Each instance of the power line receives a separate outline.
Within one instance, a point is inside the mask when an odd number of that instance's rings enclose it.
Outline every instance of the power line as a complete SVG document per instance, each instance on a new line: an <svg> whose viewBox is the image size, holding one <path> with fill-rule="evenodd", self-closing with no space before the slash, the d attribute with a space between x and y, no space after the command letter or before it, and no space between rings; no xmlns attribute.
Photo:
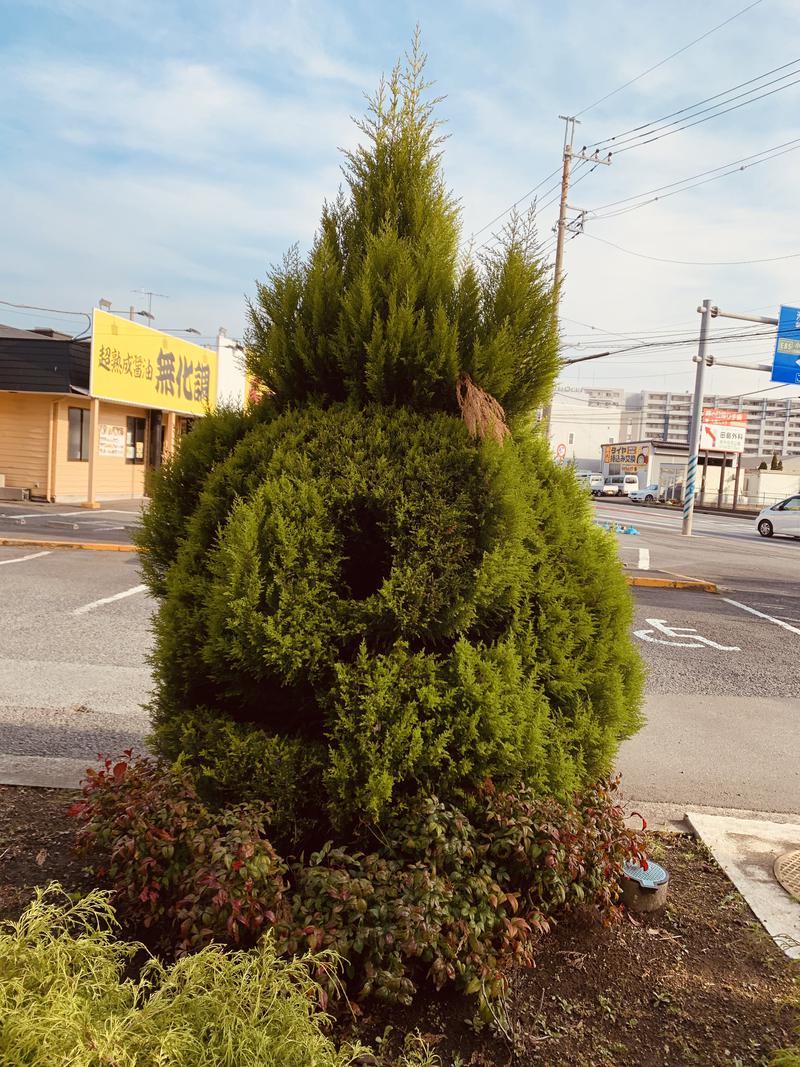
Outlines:
<svg viewBox="0 0 800 1067"><path fill-rule="evenodd" d="M600 220L628 213L656 202L733 174L738 174L756 165L800 149L800 137L774 147L728 163L668 184L603 205L588 212L593 219ZM670 189L675 190L639 203L630 202ZM625 204L630 205L618 211L606 210ZM699 178L705 179L701 181L694 181ZM706 178L707 174L715 177Z"/></svg>
<svg viewBox="0 0 800 1067"><path fill-rule="evenodd" d="M81 316L86 318L88 322L88 328L91 329L91 317L88 313L80 311L72 311L61 309L54 309L50 308L11 302L4 300L0 300L0 304L17 309L24 309L68 316Z"/></svg>
<svg viewBox="0 0 800 1067"><path fill-rule="evenodd" d="M602 238L586 233L584 236L614 248L626 254L639 258L668 264L679 265L714 267L750 265L775 262L795 258L800 258L800 252L778 256L735 261L686 261L648 255L643 253L628 249Z"/></svg>
<svg viewBox="0 0 800 1067"><path fill-rule="evenodd" d="M490 221L470 235L473 239L497 222L520 204L531 196L544 184L559 173L560 168L556 168L552 173L548 175L529 191ZM549 195L547 193L542 195Z"/></svg>
<svg viewBox="0 0 800 1067"><path fill-rule="evenodd" d="M762 0L754 0L750 4L688 43L617 88L606 94L577 113L576 117L584 114L667 63L672 59L678 56L759 4Z"/></svg>
<svg viewBox="0 0 800 1067"><path fill-rule="evenodd" d="M575 117L576 118L585 113L591 110L598 105L647 75L652 72L701 41L728 24L762 2L762 0L755 0L725 20L710 29L660 61L630 80L581 110ZM529 191L493 219L472 234L473 238L492 226L520 204L527 199L553 177L558 174L558 169L548 175ZM541 212L554 203L558 196L541 206L537 205L537 211ZM489 245L495 243L496 237L494 241L491 239L483 243L477 250L479 251ZM768 75L762 75L751 81L761 81ZM691 110L698 105L692 105L686 108L681 111ZM542 194L546 198L553 190L549 190ZM723 93L716 95L728 95L732 90L728 90ZM782 66L774 69L777 70L783 69ZM597 167L593 167L588 173L590 173ZM663 120L655 120L656 123ZM573 184L578 184L576 180ZM588 176L586 174L581 177ZM789 63L784 66L789 66ZM704 100L699 103L704 103ZM743 85L749 83L745 82ZM678 114L679 112L672 114Z"/></svg>
<svg viewBox="0 0 800 1067"><path fill-rule="evenodd" d="M763 73L703 99L655 119L593 143L587 148L609 145L613 143L618 144L631 133L641 136L641 132L668 120L697 108L704 104L728 95L743 87L759 82L773 74L798 64L800 59L796 58L786 63L782 64ZM777 81L790 76L790 73L781 76ZM755 92L754 88L747 92Z"/></svg>
<svg viewBox="0 0 800 1067"><path fill-rule="evenodd" d="M737 110L749 104L776 94L800 82L800 77L786 84L738 103L731 107L722 109L695 121L682 125L678 125L673 129L668 129L668 125L662 128L667 132L650 131L658 134L644 140L634 139L635 143L631 143L624 147L615 149L615 156L636 148L641 147L711 120L733 111Z"/></svg>

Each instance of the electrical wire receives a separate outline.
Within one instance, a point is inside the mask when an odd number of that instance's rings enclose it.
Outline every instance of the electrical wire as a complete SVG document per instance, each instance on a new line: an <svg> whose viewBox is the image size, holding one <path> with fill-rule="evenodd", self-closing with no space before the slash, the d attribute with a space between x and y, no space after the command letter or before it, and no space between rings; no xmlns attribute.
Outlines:
<svg viewBox="0 0 800 1067"><path fill-rule="evenodd" d="M552 178L559 173L560 168L557 168L543 179L535 186L489 222L471 234L472 240L497 222L520 204L531 196L543 185Z"/></svg>
<svg viewBox="0 0 800 1067"><path fill-rule="evenodd" d="M587 106L576 114L576 118L584 114L654 71L717 31L758 5L762 0L753 0L753 2L682 47L623 84Z"/></svg>
<svg viewBox="0 0 800 1067"><path fill-rule="evenodd" d="M0 300L0 304L17 309L24 309L38 311L67 316L81 316L86 318L88 323L87 329L91 330L91 317L88 313L80 311L70 311L62 309L54 309L50 308L11 302L4 300ZM74 340L79 339L81 335L77 335L71 339Z"/></svg>
<svg viewBox="0 0 800 1067"><path fill-rule="evenodd" d="M779 256L735 261L686 261L654 256L631 250L602 238L586 233L585 236L614 248L626 254L639 258L667 264L710 267L716 267L750 265L776 262L800 257L800 252L792 253Z"/></svg>
<svg viewBox="0 0 800 1067"><path fill-rule="evenodd" d="M596 221L619 216L698 187L731 175L741 173L749 168L800 149L800 137L774 147L708 170L668 184L603 205L588 212L589 216ZM629 205L617 211L607 210L625 204ZM632 203L648 196L653 198L640 203ZM666 190L674 190L657 196L651 194L660 193ZM701 181L694 181L699 178L705 179Z"/></svg>
<svg viewBox="0 0 800 1067"><path fill-rule="evenodd" d="M667 132L650 131L658 136L648 136L645 140L631 139L635 142L614 150L614 157L633 149L645 146L684 130L688 129L739 109L751 103L767 98L793 86L800 82L800 77L787 83L787 84L750 98L732 106L718 111L692 122L677 126L673 129L668 128L670 124L659 129Z"/></svg>
<svg viewBox="0 0 800 1067"><path fill-rule="evenodd" d="M586 149L621 143L622 139L634 134L641 136L641 132L661 123L695 109L702 105L728 95L746 86L761 81L782 70L795 66L800 62L800 58L796 58L752 78L737 84L727 89L643 124L634 127L588 145ZM777 81L790 76L791 72L780 77ZM757 91L752 89L747 92Z"/></svg>

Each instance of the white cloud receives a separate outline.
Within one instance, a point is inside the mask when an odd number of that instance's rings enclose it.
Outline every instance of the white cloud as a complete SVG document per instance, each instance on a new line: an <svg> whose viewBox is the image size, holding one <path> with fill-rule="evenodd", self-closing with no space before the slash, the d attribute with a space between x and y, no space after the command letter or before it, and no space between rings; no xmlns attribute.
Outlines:
<svg viewBox="0 0 800 1067"><path fill-rule="evenodd" d="M132 72L104 66L77 66L68 62L42 60L5 68L6 86L18 84L27 110L41 108L38 120L72 143L104 149L121 149L193 161L232 154L251 155L278 149L299 156L321 150L321 133L333 143L351 139L352 124L339 104L319 102L312 108L304 97L271 94L206 63L161 66L154 78L150 70Z"/></svg>

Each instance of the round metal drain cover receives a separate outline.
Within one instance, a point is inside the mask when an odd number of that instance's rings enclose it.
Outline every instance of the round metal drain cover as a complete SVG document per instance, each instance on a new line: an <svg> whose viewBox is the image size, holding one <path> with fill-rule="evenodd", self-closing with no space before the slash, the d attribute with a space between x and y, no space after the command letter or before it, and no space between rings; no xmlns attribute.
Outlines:
<svg viewBox="0 0 800 1067"><path fill-rule="evenodd" d="M784 854L776 859L774 865L774 875L788 893L800 901L800 848Z"/></svg>

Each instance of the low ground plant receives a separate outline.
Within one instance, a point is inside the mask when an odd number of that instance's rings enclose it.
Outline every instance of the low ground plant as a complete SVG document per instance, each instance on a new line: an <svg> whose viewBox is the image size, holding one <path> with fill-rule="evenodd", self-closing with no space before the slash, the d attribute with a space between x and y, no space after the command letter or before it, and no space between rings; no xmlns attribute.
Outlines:
<svg viewBox="0 0 800 1067"><path fill-rule="evenodd" d="M0 925L0 1064L18 1067L132 1067L143 1064L184 1067L342 1067L370 1061L367 1049L356 1045L336 1046L326 1032L327 1016L318 1008L322 991L315 978L322 972L335 973L336 960L330 953L285 960L278 955L273 938L267 935L250 951L224 952L220 946L208 947L167 967L147 954L142 945L116 940L114 912L105 893L97 891L73 904L57 884L39 890L18 922ZM405 1061L406 1067L432 1067L433 1061L423 1049ZM136 977L125 977L134 959L145 957Z"/></svg>

